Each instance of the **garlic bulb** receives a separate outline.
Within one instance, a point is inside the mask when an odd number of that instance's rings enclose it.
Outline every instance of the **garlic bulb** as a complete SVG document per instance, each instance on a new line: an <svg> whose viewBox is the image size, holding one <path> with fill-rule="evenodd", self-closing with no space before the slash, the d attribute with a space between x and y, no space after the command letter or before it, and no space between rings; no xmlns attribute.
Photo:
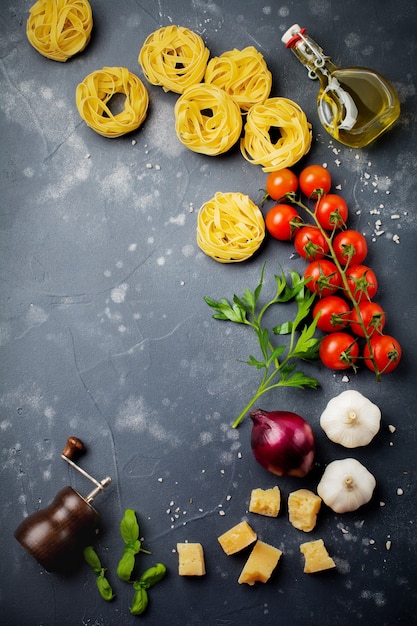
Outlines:
<svg viewBox="0 0 417 626"><path fill-rule="evenodd" d="M317 492L327 506L337 513L342 513L355 510L370 501L376 485L375 477L358 461L352 458L344 459L331 462L326 468L319 484L317 488Z"/></svg>
<svg viewBox="0 0 417 626"><path fill-rule="evenodd" d="M353 448L366 445L370 442L380 429L381 416L381 412L377 405L373 403L359 392L354 390L346 390L330 400L320 418L320 424L323 429L330 440L347 448Z"/></svg>

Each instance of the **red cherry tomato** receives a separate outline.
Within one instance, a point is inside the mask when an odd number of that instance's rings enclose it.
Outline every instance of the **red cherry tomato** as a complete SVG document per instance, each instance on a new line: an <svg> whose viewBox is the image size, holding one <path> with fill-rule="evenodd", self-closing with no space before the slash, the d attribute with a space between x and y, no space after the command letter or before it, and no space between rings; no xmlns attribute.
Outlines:
<svg viewBox="0 0 417 626"><path fill-rule="evenodd" d="M335 370L343 370L353 366L355 363L359 354L359 348L356 339L349 334L344 332L334 332L327 335L322 339L319 350L319 355L322 362L326 367Z"/></svg>
<svg viewBox="0 0 417 626"><path fill-rule="evenodd" d="M365 346L363 355L365 364L370 370L375 372L376 368L380 374L385 374L394 370L398 365L401 359L402 353L401 347L399 343L394 337L387 335L374 335L370 340L371 347L373 354L375 363L371 361L369 346Z"/></svg>
<svg viewBox="0 0 417 626"><path fill-rule="evenodd" d="M313 317L315 318L320 315L317 322L317 327L321 330L328 333L341 330L349 324L350 312L350 308L346 300L338 296L331 295L317 301L313 309Z"/></svg>
<svg viewBox="0 0 417 626"><path fill-rule="evenodd" d="M374 272L370 267L363 265L355 265L348 268L346 275L349 287L355 299L358 303L367 300L371 300L377 292L378 286L377 278Z"/></svg>
<svg viewBox="0 0 417 626"><path fill-rule="evenodd" d="M347 204L343 198L336 194L327 194L319 200L315 208L315 215L320 225L327 230L334 230L346 226L348 215L348 208Z"/></svg>
<svg viewBox="0 0 417 626"><path fill-rule="evenodd" d="M362 321L368 335L369 336L374 334L372 333L377 333L382 334L385 323L385 313L381 307L375 302L364 301L359 304L359 316L355 309L353 309L351 315L351 328L358 336L365 337L365 333L360 323Z"/></svg>
<svg viewBox="0 0 417 626"><path fill-rule="evenodd" d="M299 182L300 188L304 195L308 197L314 198L318 196L317 190L322 190L322 193L329 193L331 186L331 176L327 169L319 165L311 165L303 169L299 177Z"/></svg>
<svg viewBox="0 0 417 626"><path fill-rule="evenodd" d="M269 210L266 216L265 222L268 232L275 238L279 240L286 241L292 239L294 232L297 227L297 222L301 222L301 219L297 210L292 206L285 204L278 204Z"/></svg>
<svg viewBox="0 0 417 626"><path fill-rule="evenodd" d="M337 234L333 242L333 247L337 258L343 267L350 266L362 263L366 257L368 251L366 239L362 234L355 230L346 230Z"/></svg>
<svg viewBox="0 0 417 626"><path fill-rule="evenodd" d="M285 168L280 170L271 172L267 177L266 182L266 190L268 195L274 200L280 200L286 193L298 191L298 180L296 175L290 170Z"/></svg>
<svg viewBox="0 0 417 626"><path fill-rule="evenodd" d="M327 259L322 259L313 261L308 265L304 273L304 278L308 280L307 288L321 297L329 296L336 292L341 284L341 276L335 264Z"/></svg>
<svg viewBox="0 0 417 626"><path fill-rule="evenodd" d="M294 246L299 255L309 261L323 258L329 252L329 247L326 240L320 231L317 226L307 225L298 230L294 239Z"/></svg>

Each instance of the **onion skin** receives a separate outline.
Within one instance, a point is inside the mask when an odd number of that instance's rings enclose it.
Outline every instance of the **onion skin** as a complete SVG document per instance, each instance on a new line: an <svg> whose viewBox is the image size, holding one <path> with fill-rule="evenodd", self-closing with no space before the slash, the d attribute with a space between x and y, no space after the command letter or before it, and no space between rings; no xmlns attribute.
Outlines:
<svg viewBox="0 0 417 626"><path fill-rule="evenodd" d="M315 451L315 441L313 431L305 419L295 413L286 411L278 411L268 412L261 409L257 409L248 414L253 422L251 437L251 445L254 456L258 463L270 472L278 476L289 476L304 477L313 467Z"/></svg>

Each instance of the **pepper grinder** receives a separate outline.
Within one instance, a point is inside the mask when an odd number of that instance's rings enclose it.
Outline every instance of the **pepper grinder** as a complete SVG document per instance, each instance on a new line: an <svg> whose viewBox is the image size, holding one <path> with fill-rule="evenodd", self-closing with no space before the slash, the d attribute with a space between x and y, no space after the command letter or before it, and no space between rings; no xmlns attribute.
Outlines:
<svg viewBox="0 0 417 626"><path fill-rule="evenodd" d="M99 515L92 505L93 499L109 485L112 479L108 476L99 482L75 463L76 458L86 450L82 441L76 437L71 436L67 440L66 446L60 456L80 473L96 486L85 498L69 485L59 491L50 505L44 509L38 511L24 519L15 531L14 536L30 555L34 557L47 571L66 569L67 565L74 561L74 557L86 544L89 538L98 526Z"/></svg>

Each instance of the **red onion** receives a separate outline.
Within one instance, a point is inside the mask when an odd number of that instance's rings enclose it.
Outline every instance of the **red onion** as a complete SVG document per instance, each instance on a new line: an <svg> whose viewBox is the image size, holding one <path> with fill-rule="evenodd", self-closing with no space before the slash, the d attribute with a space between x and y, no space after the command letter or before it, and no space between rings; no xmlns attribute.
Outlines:
<svg viewBox="0 0 417 626"><path fill-rule="evenodd" d="M295 413L286 411L278 411L268 412L258 408L249 414L253 422L251 437L251 444L253 453L258 463L275 475L281 476L285 475L303 477L310 471L313 465L315 450L315 442L313 432L309 424L302 417Z"/></svg>

